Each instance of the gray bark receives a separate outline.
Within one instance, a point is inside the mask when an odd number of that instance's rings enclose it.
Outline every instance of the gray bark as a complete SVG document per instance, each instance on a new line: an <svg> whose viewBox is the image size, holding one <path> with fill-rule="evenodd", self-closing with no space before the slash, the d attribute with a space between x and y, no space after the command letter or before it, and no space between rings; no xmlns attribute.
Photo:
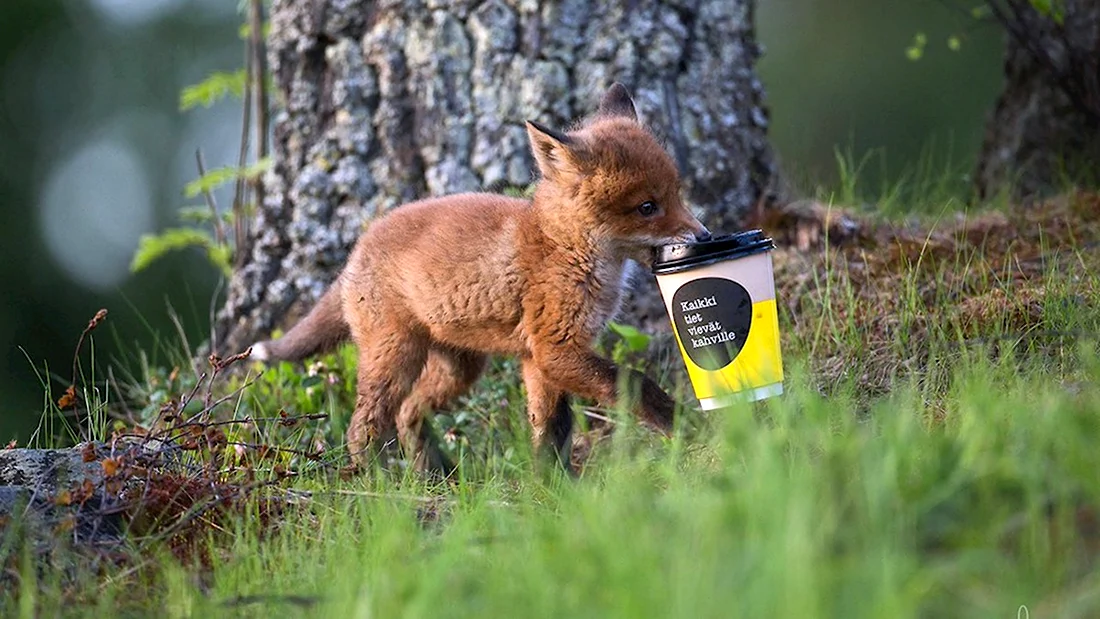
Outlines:
<svg viewBox="0 0 1100 619"><path fill-rule="evenodd" d="M274 166L264 179L266 198L259 208L246 259L231 281L215 330L215 345L221 353L240 350L274 328L287 326L309 309L337 273L368 219L416 198L463 191L523 187L535 179L523 121L530 118L559 128L594 110L604 89L613 81L624 82L635 99L640 117L664 138L684 174L686 196L713 231L734 231L747 210L768 199L777 172L766 138L767 119L763 89L752 68L760 52L753 29L753 0L644 0L601 2L582 0L382 0L378 2L274 0L268 58L279 99L274 117ZM625 304L626 321L652 329L668 328L651 276L642 276Z"/></svg>
<svg viewBox="0 0 1100 619"><path fill-rule="evenodd" d="M1097 182L1095 161L1100 160L1100 4L1094 0L1065 0L1062 25L1037 13L1027 0L990 0L988 4L1007 31L1004 66L1005 84L989 120L975 175L975 186L980 197L988 198L1008 187L1014 198L1035 198L1063 188L1066 181Z"/></svg>

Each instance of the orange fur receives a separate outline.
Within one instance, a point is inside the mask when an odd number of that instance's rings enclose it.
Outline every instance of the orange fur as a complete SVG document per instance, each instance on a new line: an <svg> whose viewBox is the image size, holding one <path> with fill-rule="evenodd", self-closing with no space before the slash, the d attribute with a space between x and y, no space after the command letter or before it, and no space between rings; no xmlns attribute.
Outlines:
<svg viewBox="0 0 1100 619"><path fill-rule="evenodd" d="M369 444L396 432L408 455L422 462L419 428L425 413L443 406L466 391L476 379L488 354L516 355L521 359L534 438L540 448L551 442L560 457L567 448L571 421L567 393L586 397L610 406L617 401L619 368L590 350L594 339L617 311L627 259L649 264L654 246L710 236L681 200L679 177L671 158L636 119L633 104L622 85L614 85L605 95L598 114L567 135L527 123L533 151L543 178L530 201L479 192L410 202L375 221L358 241L336 285L315 310L282 339L256 345L261 358L301 358L349 333L359 349L358 399L347 436L351 452L361 461ZM672 429L673 402L649 377L633 373L642 388L636 409L642 419L664 432ZM648 201L655 205L653 212L639 206Z"/></svg>

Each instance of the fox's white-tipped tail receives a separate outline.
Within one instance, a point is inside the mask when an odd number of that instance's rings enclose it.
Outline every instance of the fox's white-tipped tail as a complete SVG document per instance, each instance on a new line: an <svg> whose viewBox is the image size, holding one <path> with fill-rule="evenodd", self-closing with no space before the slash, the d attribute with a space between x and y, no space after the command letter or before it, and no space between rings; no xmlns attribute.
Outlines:
<svg viewBox="0 0 1100 619"><path fill-rule="evenodd" d="M265 361L270 360L270 352L264 343L256 343L251 348L251 353L250 357L252 360Z"/></svg>
<svg viewBox="0 0 1100 619"><path fill-rule="evenodd" d="M329 351L349 337L349 328L342 315L342 281L338 279L321 298L313 309L285 335L279 338L266 340L253 344L251 358L260 361L299 361L316 354Z"/></svg>

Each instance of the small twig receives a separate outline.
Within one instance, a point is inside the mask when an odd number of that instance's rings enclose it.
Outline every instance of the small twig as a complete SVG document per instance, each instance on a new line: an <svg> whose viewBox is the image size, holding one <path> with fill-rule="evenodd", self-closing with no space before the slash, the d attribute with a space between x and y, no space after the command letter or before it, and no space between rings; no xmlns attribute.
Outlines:
<svg viewBox="0 0 1100 619"><path fill-rule="evenodd" d="M67 405L77 406L78 399L77 395L79 360L80 352L87 336L98 327L101 322L107 318L107 309L99 309L84 329L79 338L74 351L72 365L72 382L59 402L60 408L66 408ZM77 430L80 432L79 415L74 415L77 421ZM90 423L91 410L89 406L88 414ZM91 437L83 437L88 441Z"/></svg>
<svg viewBox="0 0 1100 619"><path fill-rule="evenodd" d="M266 68L266 53L263 35L263 11L262 0L251 0L250 7L250 47L253 58L252 67L252 87L255 92L253 99L256 105L256 132L257 158L261 160L268 156L268 137L267 133L268 119L268 100L265 86ZM255 183L256 201L258 207L262 204L264 196L262 183L258 178Z"/></svg>
<svg viewBox="0 0 1100 619"><path fill-rule="evenodd" d="M596 412L596 410L605 410L603 409L595 409L586 407L582 409L583 414L588 417L607 423L614 425L616 422L615 420L602 414Z"/></svg>
<svg viewBox="0 0 1100 619"><path fill-rule="evenodd" d="M186 420L186 423L193 423L201 416L210 412L215 408L225 402L238 396L247 388L253 385L264 373L260 372L254 377L248 379L240 386L230 393L204 405L204 408ZM213 375L210 380L213 381Z"/></svg>
<svg viewBox="0 0 1100 619"><path fill-rule="evenodd" d="M268 99L265 85L266 69L266 53L263 35L263 9L262 0L251 0L249 4L249 42L247 47L246 70L248 81L245 95L240 154L240 167L244 167L248 146L247 133L253 124L255 131L256 157L258 161L268 157ZM244 180L239 178L234 205L235 232L237 245L236 263L239 267L244 264L249 247L249 219L246 210L247 201ZM261 209L265 198L262 178L256 178L252 183L255 207ZM251 106L255 106L255 123L251 123Z"/></svg>
<svg viewBox="0 0 1100 619"><path fill-rule="evenodd" d="M73 375L72 383L75 387L77 383L79 354L86 336L97 327L107 316L107 309L99 309L82 332L78 340L74 354L72 367Z"/></svg>
<svg viewBox="0 0 1100 619"><path fill-rule="evenodd" d="M171 431L179 430L192 427L200 427L204 428L231 425L244 425L262 422L277 422L292 425L303 420L315 420L326 419L330 415L322 413L272 418L255 418L249 417L219 421L196 421L197 417L209 411L203 410L182 423L172 426ZM187 433L168 435L166 430L164 435L154 435L154 439L169 443L174 442L184 437ZM233 393L222 397L214 403L213 408L234 397L239 392L251 385L254 380L240 387Z"/></svg>
<svg viewBox="0 0 1100 619"><path fill-rule="evenodd" d="M204 186L203 191L204 198L211 212L216 241L220 247L226 245L226 237L220 218L216 202L209 188ZM205 177L206 172L203 155L201 149L196 149L195 154L196 162L200 178Z"/></svg>
<svg viewBox="0 0 1100 619"><path fill-rule="evenodd" d="M1072 338L1076 340L1083 338L1100 336L1100 332L1078 329L1063 330L1059 329L1022 329L1000 334L968 338L958 341L948 341L947 345L951 347L980 344L984 344L1009 340L1017 340L1036 339L1045 337L1065 339Z"/></svg>
<svg viewBox="0 0 1100 619"><path fill-rule="evenodd" d="M204 398L204 411L199 412L209 411L212 407L213 390L214 382L221 371L229 367L239 361L248 358L251 354L252 348L250 347L243 352L232 355L224 359L213 353L209 355L208 360L213 369L209 380Z"/></svg>
<svg viewBox="0 0 1100 619"><path fill-rule="evenodd" d="M242 175L238 174L235 183L234 194L232 206L235 243L235 251L234 262L238 268L244 264L246 235L245 229L246 221L244 206L247 200L247 186ZM251 124L252 93L251 82L253 69L250 43L246 48L245 58L246 74L247 83L243 93L241 133L238 157L238 169L243 170L247 162ZM211 349L217 350L212 344Z"/></svg>
<svg viewBox="0 0 1100 619"><path fill-rule="evenodd" d="M316 413L282 417L262 417L258 418L248 417L227 420L206 422L185 422L174 426L174 429L182 428L188 426L195 426L210 427L267 422L292 423L307 420L320 420L329 418L328 413Z"/></svg>
<svg viewBox="0 0 1100 619"><path fill-rule="evenodd" d="M204 372L199 375L195 385L187 395L180 399L179 407L176 413L180 415L187 406L195 397L208 375ZM154 421L154 426L161 417L158 413L158 417Z"/></svg>
<svg viewBox="0 0 1100 619"><path fill-rule="evenodd" d="M98 588L101 593L105 591L113 583L121 581L153 563L152 559L144 559L138 563L125 569L113 576L108 574L100 584Z"/></svg>

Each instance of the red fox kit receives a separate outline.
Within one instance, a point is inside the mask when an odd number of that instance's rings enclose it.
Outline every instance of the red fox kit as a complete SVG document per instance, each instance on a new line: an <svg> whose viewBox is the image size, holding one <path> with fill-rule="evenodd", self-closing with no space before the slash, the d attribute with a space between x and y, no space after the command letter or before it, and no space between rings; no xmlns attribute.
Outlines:
<svg viewBox="0 0 1100 619"><path fill-rule="evenodd" d="M529 120L526 127L541 177L531 201L484 193L461 194L408 203L373 222L356 244L342 273L317 306L282 338L258 343L252 350L254 359L298 360L330 348L350 336L359 349L357 402L346 437L354 459L361 463L371 442L395 430L407 456L424 467L420 430L423 416L466 392L479 376L489 354L516 355L521 361L529 416L536 448L550 447L567 464L572 420L568 394L590 398L608 406L617 402L618 367L591 351L593 340L618 310L627 258L649 265L654 247L668 243L709 239L710 234L681 201L679 175L671 158L637 120L634 104L624 87L616 83L604 94L597 113L572 132L557 132ZM636 371L631 378L642 383L636 413L649 425L668 433L673 422L673 401L654 381Z"/></svg>

